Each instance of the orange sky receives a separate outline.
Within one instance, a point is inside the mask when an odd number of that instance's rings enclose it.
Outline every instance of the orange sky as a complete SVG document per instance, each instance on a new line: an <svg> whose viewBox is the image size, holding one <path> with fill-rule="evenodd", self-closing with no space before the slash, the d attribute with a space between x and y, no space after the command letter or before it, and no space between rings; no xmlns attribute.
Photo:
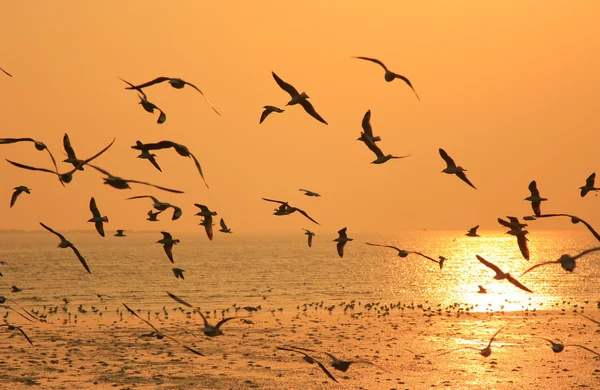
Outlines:
<svg viewBox="0 0 600 390"><path fill-rule="evenodd" d="M599 145L600 37L600 2L495 1L491 2L387 1L305 2L179 2L131 1L123 2L10 2L2 6L0 65L15 77L0 76L3 124L0 137L31 137L46 142L57 158L63 159L62 136L67 131L80 159L95 153L116 137L115 146L95 162L114 174L183 190L182 196L139 186L122 192L102 184L101 175L89 167L64 189L52 175L21 170L1 161L0 229L39 229L38 220L58 229L92 229L88 206L91 195L110 222L106 229L155 229L181 231L200 230L192 203L205 203L224 217L235 233L294 232L304 227L335 237L335 231L347 225L350 233L410 230L465 229L480 223L482 231L499 228L496 217L531 214L527 185L535 178L542 195L550 199L542 205L542 211L572 213L600 225L600 199L591 194L582 199L578 189L592 171L600 171ZM167 122L161 125L137 104L138 99L117 77L139 84L159 76L180 77L199 86L223 115L217 116L198 93L188 87L180 91L163 84L146 89L149 99L167 112ZM161 174L129 148L137 139L147 143L167 139L187 145L201 161L210 189L205 188L191 160L180 157L172 150L157 151ZM271 71L310 96L310 101L330 125L323 125L306 114L300 106L287 107L284 114L273 114L260 126L258 122L263 105L285 106L290 97L272 80ZM412 156L372 166L373 154L359 141L361 119L369 108L372 112L372 124L384 153ZM157 225L144 221L151 202L142 200L124 201L127 196L150 194L184 208L183 218L172 223L166 214ZM0 157L49 169L48 154L35 151L32 144L0 145ZM272 206L260 197L278 198L304 209L322 224L318 228L299 215L273 217ZM411 80L422 101L401 81L385 83L381 67L351 56L374 56ZM452 156L479 190L475 191L455 177L440 173L445 166L437 151L441 146ZM23 195L12 210L8 207L13 186L31 186L32 195ZM574 228L566 220L534 222L536 228ZM307 188L324 195L317 199L302 196L298 188Z"/></svg>

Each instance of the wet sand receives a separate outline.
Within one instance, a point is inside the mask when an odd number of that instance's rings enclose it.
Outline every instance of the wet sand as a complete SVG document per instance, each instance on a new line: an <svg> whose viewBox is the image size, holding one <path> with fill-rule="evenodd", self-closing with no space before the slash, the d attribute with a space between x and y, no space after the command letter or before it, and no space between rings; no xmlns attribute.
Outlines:
<svg viewBox="0 0 600 390"><path fill-rule="evenodd" d="M251 324L235 318L222 326L223 336L208 338L200 332L201 317L187 309L166 301L166 311L161 307L140 311L139 315L152 323L164 333L203 353L204 357L193 354L167 338L139 337L153 330L113 300L80 311L75 304L59 305L56 313L46 315L46 322L30 323L12 313L5 320L23 328L35 344L31 347L19 333L0 327L0 388L85 389L89 388L146 389L417 389L445 388L452 389L544 389L600 388L600 358L585 350L569 346L561 353L553 353L549 343L536 337L558 339L566 344L580 344L600 352L600 326L576 314L584 304L564 304L547 311L495 312L470 312L471 307L461 305L445 308L427 304L391 307L391 303L361 302L338 304L329 311L333 303L314 304L285 310L263 309L251 314L239 309L237 315L246 316ZM328 367L339 383L331 381L318 366L304 361L302 355L275 349L286 345L329 351L339 358L371 361L378 366L355 363L344 373L329 366L329 359L323 354L309 353ZM484 348L495 331L506 324L492 345L492 355L485 359L476 350L466 349L439 356L442 352L465 346ZM599 321L600 310L591 302L582 313ZM218 322L223 313L210 313L210 324ZM233 307L224 316L236 315ZM406 349L422 355L416 356Z"/></svg>

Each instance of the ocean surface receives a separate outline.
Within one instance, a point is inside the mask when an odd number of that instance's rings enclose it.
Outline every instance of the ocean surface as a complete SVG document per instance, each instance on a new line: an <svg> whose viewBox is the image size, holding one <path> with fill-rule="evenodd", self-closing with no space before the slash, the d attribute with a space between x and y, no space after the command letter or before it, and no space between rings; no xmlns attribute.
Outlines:
<svg viewBox="0 0 600 390"><path fill-rule="evenodd" d="M64 232L65 237L74 244L85 258L93 274L87 274L70 248L59 249L57 237L46 232L0 234L0 269L0 294L15 300L27 308L61 304L64 297L74 304L98 304L98 293L143 308L161 308L175 303L165 293L169 291L204 309L223 309L233 306L261 306L263 310L290 309L306 303L323 301L325 305L355 301L426 305L433 308L461 304L469 305L472 311L552 310L555 305L567 301L595 308L600 300L600 251L580 258L573 273L566 272L557 264L541 267L523 276L522 272L534 264L558 259L563 253L574 254L600 245L587 231L550 231L529 233L530 262L522 258L514 236L497 232L477 238L466 237L463 232L439 232L431 231L403 232L393 236L359 236L348 233L354 240L346 245L344 258L339 258L333 240L336 236L317 233L312 248L308 247L305 235L269 236L215 233L214 241L209 241L203 232L172 235L182 241L173 248L174 264L170 263L161 245L155 242L163 237L159 232L126 232L126 237L114 238L109 230L105 239L94 232ZM505 280L493 280L494 273L475 258L476 253L490 261L531 289L533 294L520 290ZM433 257L444 256L448 258L442 271L435 263L414 254L401 259L393 249L368 246L364 242L391 245ZM185 280L175 278L172 267L184 269ZM478 285L484 286L489 293L478 294ZM23 290L16 293L10 292L13 285Z"/></svg>

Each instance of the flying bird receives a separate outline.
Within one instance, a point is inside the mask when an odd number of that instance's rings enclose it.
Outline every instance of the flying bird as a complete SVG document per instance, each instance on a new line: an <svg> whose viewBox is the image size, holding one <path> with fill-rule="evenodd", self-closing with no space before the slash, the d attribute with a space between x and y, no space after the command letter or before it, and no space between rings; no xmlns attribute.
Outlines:
<svg viewBox="0 0 600 390"><path fill-rule="evenodd" d="M220 227L221 227L219 231L224 233L228 233L231 234L232 232L230 228L228 228L223 218L221 218L220 221Z"/></svg>
<svg viewBox="0 0 600 390"><path fill-rule="evenodd" d="M140 155L137 156L137 158L146 159L158 170L162 173L162 170L158 164L155 158L156 155L150 152L148 149L144 148L144 144L139 141L139 139L136 143L137 150L140 150Z"/></svg>
<svg viewBox="0 0 600 390"><path fill-rule="evenodd" d="M308 246L311 247L312 247L312 242L313 238L315 235L315 233L307 229L302 229L305 231L305 235L307 235L308 241Z"/></svg>
<svg viewBox="0 0 600 390"><path fill-rule="evenodd" d="M370 122L371 116L371 112L369 109L365 114L362 121L362 126L363 132L361 133L361 137L357 138L357 141L362 141L363 133L366 138L370 139L373 143L381 141L381 137L379 136L374 136L373 133L372 127Z"/></svg>
<svg viewBox="0 0 600 390"><path fill-rule="evenodd" d="M477 231L479 227L479 225L478 225L474 227L470 229L469 229L468 233L465 234L466 236L471 237L479 237L481 236L477 234Z"/></svg>
<svg viewBox="0 0 600 390"><path fill-rule="evenodd" d="M173 208L172 220L176 220L180 218L182 214L182 211L180 207L171 204L166 202L162 202L153 196L149 195L141 195L139 196L135 196L127 198L126 200L140 199L145 198L149 198L153 201L153 205L154 209L161 211L165 211L169 208Z"/></svg>
<svg viewBox="0 0 600 390"><path fill-rule="evenodd" d="M305 211L295 207L291 206L286 202L264 198L261 199L270 202L278 203L280 204L279 208L275 209L275 213L272 215L279 215L277 216L285 215L289 215L297 211L303 215L315 224L320 224L309 216Z"/></svg>
<svg viewBox="0 0 600 390"><path fill-rule="evenodd" d="M156 143L143 144L140 142L130 148L141 150L158 150L162 149L173 148L180 156L192 158L207 188L208 186L205 179L199 162L195 156L190 151L185 145L180 144L170 141L167 140Z"/></svg>
<svg viewBox="0 0 600 390"><path fill-rule="evenodd" d="M182 278L180 279L184 280L184 273L183 275L184 270L180 268L172 268L173 273L176 278Z"/></svg>
<svg viewBox="0 0 600 390"><path fill-rule="evenodd" d="M567 254L563 254L558 260L554 261L550 261L538 264L533 266L525 271L522 275L524 275L529 272L539 267L550 264L560 264L562 268L568 272L573 272L576 267L576 260L585 255L596 251L600 250L600 246L595 248L587 249L575 256L571 256Z"/></svg>
<svg viewBox="0 0 600 390"><path fill-rule="evenodd" d="M171 263L174 263L172 252L173 245L180 243L180 239L173 239L170 233L162 231L163 238L162 239L157 241L157 243L163 244L163 247L166 254Z"/></svg>
<svg viewBox="0 0 600 390"><path fill-rule="evenodd" d="M141 320L148 325L154 330L153 336L159 339L167 338L173 341L189 351L195 354L201 356L205 356L201 352L184 345L178 341L178 340L163 333L161 331L148 321L139 316L135 311L130 308L124 303L122 303L125 308L132 314L136 317Z"/></svg>
<svg viewBox="0 0 600 390"><path fill-rule="evenodd" d="M496 337L499 333L506 325L497 330L496 332L492 337L489 342L487 346L481 350L473 347L468 346L455 349L448 351L445 352L437 356L441 356L458 350L467 349L471 349L479 351L480 354L484 357L489 357L492 353L491 346Z"/></svg>
<svg viewBox="0 0 600 390"><path fill-rule="evenodd" d="M523 200L531 201L531 205L535 215L538 218L541 214L541 201L546 201L549 199L540 197L539 192L537 188L537 184L534 179L529 185L529 190L531 193L531 195Z"/></svg>
<svg viewBox="0 0 600 390"><path fill-rule="evenodd" d="M204 226L208 238L212 241L213 237L213 227L212 229L213 224L212 220L212 216L209 215L204 217L204 218L200 223L200 225Z"/></svg>
<svg viewBox="0 0 600 390"><path fill-rule="evenodd" d="M224 335L220 328L223 324L230 320L238 318L246 318L244 317L231 317L225 318L220 321L214 326L210 325L204 315L200 309L190 304L186 301L179 297L167 291L167 293L171 298L180 303L186 306L194 309L202 318L204 323L204 327L202 331L206 336L210 337L214 337Z"/></svg>
<svg viewBox="0 0 600 390"><path fill-rule="evenodd" d="M596 356L600 356L600 353L597 352L590 348L581 345L573 344L566 345L558 342L555 342L549 339L542 337L537 337L550 343L551 345L552 351L555 353L559 353L563 351L565 347L578 347L590 352L596 355Z"/></svg>
<svg viewBox="0 0 600 390"><path fill-rule="evenodd" d="M332 241L337 242L337 251L340 258L343 258L344 252L344 247L348 241L352 241L353 239L352 238L348 238L347 233L347 227L344 227L344 228L338 231L338 238L337 238Z"/></svg>
<svg viewBox="0 0 600 390"><path fill-rule="evenodd" d="M261 115L259 123L260 124L272 113L274 112L279 113L283 113L285 110L279 108L274 106L267 105L267 106L262 107L264 108L264 110Z"/></svg>
<svg viewBox="0 0 600 390"><path fill-rule="evenodd" d="M327 125L328 124L316 111L312 105L308 100L309 96L304 92L300 94L293 86L285 82L280 78L273 72L272 73L273 77L279 86L291 96L291 100L287 103L288 107L290 105L300 104L309 115L321 122Z"/></svg>
<svg viewBox="0 0 600 390"><path fill-rule="evenodd" d="M528 233L528 231L522 229L528 225L519 222L518 218L508 216L510 222L504 220L500 218L497 219L500 224L511 229L505 234L510 234L516 236L518 245L522 255L526 260L530 260L530 254L527 242L529 241L526 236Z"/></svg>
<svg viewBox="0 0 600 390"><path fill-rule="evenodd" d="M305 197L306 196L313 197L318 197L322 196L320 194L309 190L304 189L300 189L298 190L304 192Z"/></svg>
<svg viewBox="0 0 600 390"><path fill-rule="evenodd" d="M562 216L571 218L571 222L574 224L580 223L580 222L584 224L587 228L594 236L599 242L600 240L600 234L595 231L591 225L582 219L576 216L568 214L543 214L536 218L542 218L553 217Z"/></svg>
<svg viewBox="0 0 600 390"><path fill-rule="evenodd" d="M161 124L166 121L166 114L158 107L147 99L147 95L143 92L141 88L137 88L131 83L126 80L119 78L124 82L128 84L131 88L136 90L140 93L138 96L140 100L139 104L149 113L153 114L155 109L159 111L159 116L156 123Z"/></svg>
<svg viewBox="0 0 600 390"><path fill-rule="evenodd" d="M160 213L162 213L162 211L154 212L151 210L149 210L147 214L148 216L147 220L150 221L155 222L159 220L157 218Z"/></svg>
<svg viewBox="0 0 600 390"><path fill-rule="evenodd" d="M397 78L402 80L412 89L416 96L420 102L420 99L412 84L408 78L399 74L392 72L380 61L374 58L364 57L354 57L353 58L365 60L376 63L382 67L385 71L385 81L390 82Z"/></svg>
<svg viewBox="0 0 600 390"><path fill-rule="evenodd" d="M378 244L375 244L366 242L365 244L372 246L384 247L394 249L398 252L398 256L404 258L408 256L410 254L415 254L425 258L433 262L438 264L441 270L443 267L444 262L446 259L442 256L440 256L440 261L434 259L419 252L413 251L408 251L400 249L394 246Z"/></svg>
<svg viewBox="0 0 600 390"><path fill-rule="evenodd" d="M59 237L61 241L58 246L60 248L71 248L83 266L87 272L91 274L90 268L88 266L85 260L76 247L61 234L55 231L41 222L39 222L42 227Z"/></svg>
<svg viewBox="0 0 600 390"><path fill-rule="evenodd" d="M125 230L118 229L114 235L116 237L126 237L125 233L124 235Z"/></svg>
<svg viewBox="0 0 600 390"><path fill-rule="evenodd" d="M131 86L124 89L141 91L144 88L166 81L174 88L178 89L182 89L186 84L198 91L205 99L211 107L219 116L221 115L212 104L210 101L200 89L193 84L178 78L162 77L158 77L158 78L142 84L136 86L134 85L129 85Z"/></svg>
<svg viewBox="0 0 600 390"><path fill-rule="evenodd" d="M21 142L33 142L35 147L38 151L42 151L46 150L49 155L50 156L55 169L55 173L60 176L57 166L56 161L53 155L48 148L43 142L37 141L31 138L0 138L0 144L9 144Z"/></svg>
<svg viewBox="0 0 600 390"><path fill-rule="evenodd" d="M201 209L200 210L199 212L194 215L199 216L205 217L210 216L210 217L218 215L217 212L213 211L212 211L205 205L197 203L196 203L193 205Z"/></svg>
<svg viewBox="0 0 600 390"><path fill-rule="evenodd" d="M12 75L5 70L0 67L0 70L4 73L10 77L14 77Z"/></svg>
<svg viewBox="0 0 600 390"><path fill-rule="evenodd" d="M477 259L483 264L495 272L496 274L494 277L495 280L503 280L505 279L512 284L520 289L530 293L534 293L531 290L522 284L508 273L504 273L500 268L476 254Z"/></svg>
<svg viewBox="0 0 600 390"><path fill-rule="evenodd" d="M108 177L103 178L105 184L109 185L114 188L119 189L131 189L129 183L133 183L145 185L150 186L166 191L176 193L185 193L182 191L159 186L145 182L134 180L128 179L124 179L120 177L112 175L107 171L101 168L94 165L88 163L88 165L102 173Z"/></svg>
<svg viewBox="0 0 600 390"><path fill-rule="evenodd" d="M442 149L440 147L439 151L440 155L444 160L448 166L441 172L449 174L455 174L462 180L470 186L475 189L476 188L469 180L464 172L466 172L466 169L456 165L452 158Z"/></svg>
<svg viewBox="0 0 600 390"><path fill-rule="evenodd" d="M101 216L96 204L94 197L93 196L90 200L89 208L92 213L92 218L87 221L90 222L94 222L96 229L101 236L105 238L103 223L108 222L108 216Z"/></svg>
<svg viewBox="0 0 600 390"><path fill-rule="evenodd" d="M0 324L0 327L6 327L8 331L9 330L11 331L15 330L19 332L23 335L30 345L33 345L33 343L26 333L23 331L21 327L16 326L5 323L4 324Z"/></svg>
<svg viewBox="0 0 600 390"><path fill-rule="evenodd" d="M68 183L72 182L73 175L78 169L78 167L82 166L89 163L93 160L98 157L111 147L116 139L115 137L111 143L99 152L93 156L87 159L82 161L77 167L68 172L61 174L55 171L43 168L37 168L11 161L7 159L8 162L13 165L23 169L46 172L57 175L61 184Z"/></svg>
<svg viewBox="0 0 600 390"><path fill-rule="evenodd" d="M75 169L79 170L84 170L83 164L84 160L78 159L74 150L71 144L70 139L66 132L63 137L63 146L67 155L67 159L63 160L64 162L72 164Z"/></svg>
<svg viewBox="0 0 600 390"><path fill-rule="evenodd" d="M363 133L361 133L361 137L359 139L363 141L366 146L376 155L377 159L371 162L373 164L382 164L386 162L391 159L400 159L405 158L411 155L398 156L394 156L390 154L385 155L377 145Z"/></svg>
<svg viewBox="0 0 600 390"><path fill-rule="evenodd" d="M277 349L282 350L288 351L301 354L304 355L304 360L310 364L314 364L316 363L327 376L335 382L337 383L338 382L336 378L332 375L322 363L311 356L305 352L299 350L283 347L276 347Z"/></svg>
<svg viewBox="0 0 600 390"><path fill-rule="evenodd" d="M320 351L304 348L289 346L295 350L301 350L305 351L318 353L322 353L328 356L331 360L330 365L338 371L347 372L351 364L368 364L376 367L384 371L389 371L384 368L379 366L372 362L363 360L359 360L347 361L336 358L333 354L324 351Z"/></svg>
<svg viewBox="0 0 600 390"><path fill-rule="evenodd" d="M12 208L16 201L19 195L24 192L28 194L30 194L30 190L32 190L25 186L19 186L14 188L15 191L13 193L11 197L10 206Z"/></svg>
<svg viewBox="0 0 600 390"><path fill-rule="evenodd" d="M586 179L586 183L585 186L580 187L581 192L580 193L581 197L584 197L588 192L593 191L600 191L600 188L597 188L593 185L595 185L595 172L594 172Z"/></svg>

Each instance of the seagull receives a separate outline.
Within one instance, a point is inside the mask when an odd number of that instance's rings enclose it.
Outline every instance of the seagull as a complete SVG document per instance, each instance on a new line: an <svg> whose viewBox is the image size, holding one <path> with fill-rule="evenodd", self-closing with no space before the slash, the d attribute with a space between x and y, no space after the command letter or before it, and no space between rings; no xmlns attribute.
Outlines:
<svg viewBox="0 0 600 390"><path fill-rule="evenodd" d="M563 351L565 347L569 347L570 346L574 347L578 347L588 351L600 357L600 353L597 352L592 349L589 348L581 345L577 345L573 344L567 345L560 343L555 342L549 339L542 337L536 337L538 338L547 341L551 344L552 351L555 353L559 353Z"/></svg>
<svg viewBox="0 0 600 390"><path fill-rule="evenodd" d="M225 233L232 233L231 229L227 227L223 218L221 218L220 221L220 225L221 227L219 231Z"/></svg>
<svg viewBox="0 0 600 390"><path fill-rule="evenodd" d="M90 268L88 266L85 260L80 253L76 247L70 242L61 234L55 231L41 222L39 222L42 227L59 237L61 241L58 246L60 248L71 248L87 272L91 274Z"/></svg>
<svg viewBox="0 0 600 390"><path fill-rule="evenodd" d="M7 330L16 330L20 332L25 338L29 343L31 345L33 345L32 341L22 329L21 327L16 326L8 324L4 323L6 324L0 324L0 327L7 327Z"/></svg>
<svg viewBox="0 0 600 390"><path fill-rule="evenodd" d="M477 188L470 182L465 173L466 169L456 165L452 158L442 149L440 147L439 152L441 156L444 160L448 166L441 172L449 174L455 174L462 180L470 186L475 189Z"/></svg>
<svg viewBox="0 0 600 390"><path fill-rule="evenodd" d="M408 256L410 254L415 254L423 257L433 262L438 264L441 270L443 267L444 262L446 259L442 256L440 256L440 261L434 259L419 252L413 251L408 251L400 249L394 246L378 244L375 244L366 242L365 244L372 246L384 247L394 249L398 252L398 256L403 258Z"/></svg>
<svg viewBox="0 0 600 390"><path fill-rule="evenodd" d="M180 268L172 268L173 273L176 278L182 278L180 279L184 280L184 273L183 275L184 270Z"/></svg>
<svg viewBox="0 0 600 390"><path fill-rule="evenodd" d="M379 136L374 136L373 133L372 127L370 122L371 116L371 112L369 109L365 114L363 118L362 123L363 132L361 133L361 137L357 138L357 141L361 141L363 140L362 138L363 134L374 143L377 142L381 141L381 137Z"/></svg>
<svg viewBox="0 0 600 390"><path fill-rule="evenodd" d="M528 225L519 222L518 218L514 217L508 216L509 222L500 218L497 218L498 222L502 225L511 229L505 234L510 234L516 236L518 245L520 249L521 253L526 260L530 260L530 254L527 242L528 240L526 236L528 233L528 231L522 229Z"/></svg>
<svg viewBox="0 0 600 390"><path fill-rule="evenodd" d="M209 99L205 96L203 92L193 84L178 78L162 77L157 78L148 82L135 86L126 87L126 89L140 91L144 88L166 81L168 81L170 85L174 88L178 89L182 89L186 84L198 91L205 99L211 107L219 116L221 115L212 104Z"/></svg>
<svg viewBox="0 0 600 390"><path fill-rule="evenodd" d="M176 193L183 193L183 191L171 189L140 181L127 179L124 179L120 177L114 176L107 171L101 168L94 165L88 163L88 165L102 173L108 177L103 178L105 184L109 185L114 188L119 189L130 189L129 183L135 183L150 186L166 191Z"/></svg>
<svg viewBox="0 0 600 390"><path fill-rule="evenodd" d="M162 239L157 241L157 243L163 244L163 247L166 254L171 263L174 263L172 252L173 245L176 244L180 243L180 239L173 239L170 233L162 231L163 238Z"/></svg>
<svg viewBox="0 0 600 390"><path fill-rule="evenodd" d="M340 258L343 258L344 252L344 247L348 241L352 241L353 239L352 238L348 238L347 233L347 227L344 227L344 228L338 231L338 233L339 237L332 241L337 242L337 251Z"/></svg>
<svg viewBox="0 0 600 390"><path fill-rule="evenodd" d="M141 195L139 196L135 196L125 199L127 200L149 198L154 202L153 205L154 209L161 211L165 211L169 208L173 208L172 220L176 220L180 218L182 214L182 211L180 207L171 204L166 202L162 202L153 196L149 195Z"/></svg>
<svg viewBox="0 0 600 390"><path fill-rule="evenodd" d="M209 216L211 217L217 215L217 212L213 211L211 211L206 205L198 204L200 203L196 203L193 205L201 209L200 210L199 212L194 215L199 216L205 217Z"/></svg>
<svg viewBox="0 0 600 390"><path fill-rule="evenodd" d="M537 218L555 217L559 216L563 216L571 218L571 223L576 224L580 222L583 223L599 242L600 240L600 234L595 231L591 225L582 219L578 217L568 214L542 214Z"/></svg>
<svg viewBox="0 0 600 390"><path fill-rule="evenodd" d="M92 197L90 201L90 205L89 206L93 216L92 218L87 221L90 222L94 222L95 224L96 229L101 236L105 238L105 235L103 225L104 222L108 223L108 217L106 216L101 216L101 215L97 207L94 197Z"/></svg>
<svg viewBox="0 0 600 390"><path fill-rule="evenodd" d="M151 210L149 210L147 214L148 216L147 220L153 222L158 221L157 216L163 211L154 212Z"/></svg>
<svg viewBox="0 0 600 390"><path fill-rule="evenodd" d="M135 311L130 308L124 303L122 303L125 308L132 314L144 322L152 328L156 332L152 335L158 339L167 338L175 342L184 348L193 353L200 356L205 356L200 352L184 345L174 338L167 335L161 332L152 324L148 321L139 316Z"/></svg>
<svg viewBox="0 0 600 390"><path fill-rule="evenodd" d="M137 149L141 151L140 155L136 158L146 159L157 169L161 172L162 172L162 170L158 164L155 158L156 155L149 152L149 150L144 148L144 144L139 141L139 139L136 143Z"/></svg>
<svg viewBox="0 0 600 390"><path fill-rule="evenodd" d="M283 113L285 110L279 108L274 106L267 105L267 106L262 107L264 108L264 110L261 115L259 123L260 124L273 112L279 113Z"/></svg>
<svg viewBox="0 0 600 390"><path fill-rule="evenodd" d="M531 201L532 208L536 217L539 217L541 214L541 202L549 199L540 197L539 192L537 188L537 184L535 180L533 180L529 185L529 189L531 193L531 195L523 200Z"/></svg>
<svg viewBox="0 0 600 390"><path fill-rule="evenodd" d="M525 224L524 224L519 221L516 217L512 216L508 216L506 217L510 220L508 221L498 218L497 221L502 225L512 230L521 230L529 225Z"/></svg>
<svg viewBox="0 0 600 390"><path fill-rule="evenodd" d="M487 289L485 289L482 285L478 285L478 290L479 288L478 293L481 294L485 294L487 293Z"/></svg>
<svg viewBox="0 0 600 390"><path fill-rule="evenodd" d="M290 105L300 104L309 115L321 122L327 125L328 123L317 113L312 105L308 100L309 96L304 92L300 94L293 86L285 82L280 78L273 72L272 73L273 77L279 86L291 96L291 100L287 103L288 107Z"/></svg>
<svg viewBox="0 0 600 390"><path fill-rule="evenodd" d="M116 233L116 234L113 235L116 237L126 237L125 233L124 235L125 230L118 229Z"/></svg>
<svg viewBox="0 0 600 390"><path fill-rule="evenodd" d="M581 197L583 197L590 191L600 191L600 188L598 188L594 187L595 183L595 172L594 172L586 179L586 183L585 186L580 187L581 191Z"/></svg>
<svg viewBox="0 0 600 390"><path fill-rule="evenodd" d="M84 170L82 163L83 163L83 160L78 159L74 150L71 144L69 137L66 132L63 137L63 146L67 155L67 159L62 161L74 165L72 166L79 170Z"/></svg>
<svg viewBox="0 0 600 390"><path fill-rule="evenodd" d="M373 62L381 66L385 71L385 81L390 82L397 78L402 80L412 89L416 96L420 102L420 99L414 88L408 78L399 74L389 71L387 67L380 61L376 59L367 57L362 57L354 57L353 58L365 60Z"/></svg>
<svg viewBox="0 0 600 390"><path fill-rule="evenodd" d="M31 170L35 170L39 171L46 172L57 175L61 184L70 183L72 180L73 175L78 169L77 167L66 173L61 174L55 171L43 168L38 168L29 166L15 162L11 161L7 159L9 163L20 168ZM111 147L116 139L116 137L109 145L93 156L81 162L78 167L87 164L93 160L98 157Z"/></svg>
<svg viewBox="0 0 600 390"><path fill-rule="evenodd" d="M213 237L213 227L212 229L213 224L212 220L212 216L209 215L204 217L204 218L200 223L200 225L204 226L208 238L212 241Z"/></svg>
<svg viewBox="0 0 600 390"><path fill-rule="evenodd" d="M264 198L261 198L266 201L278 203L282 206L276 209L274 215L279 215L277 216L285 215L289 215L297 211L301 214L303 215L311 221L316 224L320 224L318 222L313 219L304 211L298 208L291 206L286 202Z"/></svg>
<svg viewBox="0 0 600 390"><path fill-rule="evenodd" d="M43 142L37 141L31 138L0 138L0 144L10 144L20 142L33 142L35 147L38 151L42 151L46 150L50 156L54 165L56 174L59 175L57 166L56 161L54 157L48 148Z"/></svg>
<svg viewBox="0 0 600 390"><path fill-rule="evenodd" d="M370 163L375 164L382 164L386 162L391 159L399 159L408 157L411 155L398 156L394 156L390 154L384 155L380 148L369 138L364 134L366 133L361 133L361 137L359 139L363 141L368 148L377 156L376 160L375 160Z"/></svg>
<svg viewBox="0 0 600 390"><path fill-rule="evenodd" d="M14 188L15 191L14 192L12 195L10 203L10 207L12 208L16 201L19 195L24 192L28 194L30 194L30 190L28 187L24 186L19 186Z"/></svg>
<svg viewBox="0 0 600 390"><path fill-rule="evenodd" d="M477 234L477 230L479 227L479 225L478 225L474 227L470 229L469 229L468 233L465 234L466 236L471 237L479 237L481 236Z"/></svg>
<svg viewBox="0 0 600 390"><path fill-rule="evenodd" d="M336 369L343 372L347 372L351 364L358 363L369 364L374 366L380 369L385 371L389 371L369 361L360 360L348 361L341 360L337 358L332 354L327 352L323 352L305 348L290 346L294 350L301 350L311 352L322 353L328 356L331 360L330 365Z"/></svg>
<svg viewBox="0 0 600 390"><path fill-rule="evenodd" d="M206 318L200 309L190 304L181 298L167 291L167 293L171 298L180 303L188 307L192 308L199 313L202 318L204 323L204 327L202 331L206 336L210 337L214 337L218 336L223 335L223 332L219 329L224 323L230 320L238 318L247 318L245 317L231 317L225 318L218 322L217 325L213 326L209 324Z"/></svg>
<svg viewBox="0 0 600 390"><path fill-rule="evenodd" d="M508 273L504 273L500 268L476 254L477 259L483 264L494 271L496 274L494 277L495 280L501 280L505 279L512 284L517 287L527 292L532 293L532 291L522 284Z"/></svg>
<svg viewBox="0 0 600 390"><path fill-rule="evenodd" d="M571 256L567 254L563 254L558 260L541 263L533 266L524 272L521 276L541 266L552 264L560 264L563 269L569 272L573 272L576 266L576 260L581 257L587 254L600 250L600 246L595 248L588 249L574 256Z"/></svg>
<svg viewBox="0 0 600 390"><path fill-rule="evenodd" d="M141 104L145 111L153 114L155 109L160 112L157 122L159 124L163 124L166 120L166 114L162 110L152 103L147 100L147 95L143 92L141 88L137 88L131 83L125 80L120 78L124 82L131 87L139 92L138 96L140 100L139 104Z"/></svg>
<svg viewBox="0 0 600 390"><path fill-rule="evenodd" d="M141 150L157 150L170 148L174 148L177 153L181 156L186 157L191 157L193 160L207 188L208 186L205 179L199 162L196 158L185 145L180 144L166 140L156 143L142 144L141 142L130 148Z"/></svg>
<svg viewBox="0 0 600 390"><path fill-rule="evenodd" d="M5 70L0 67L0 70L4 73L10 77L14 77L12 75Z"/></svg>
<svg viewBox="0 0 600 390"><path fill-rule="evenodd" d="M455 349L448 351L445 352L437 356L441 356L449 353L455 351L463 349L471 349L479 351L479 352L482 356L487 358L492 354L491 345L494 340L499 333L506 325L502 327L501 327L492 337L486 347L480 350L476 348L468 346Z"/></svg>
<svg viewBox="0 0 600 390"><path fill-rule="evenodd" d="M320 197L321 195L315 192L309 190L303 189L299 189L299 191L303 191L305 196L314 197Z"/></svg>
<svg viewBox="0 0 600 390"><path fill-rule="evenodd" d="M313 238L315 235L315 233L307 229L302 229L305 231L305 235L309 236L308 237L308 246L310 247L312 246L312 242Z"/></svg>
<svg viewBox="0 0 600 390"><path fill-rule="evenodd" d="M312 364L316 363L323 371L328 377L337 383L337 379L333 376L321 362L315 359L311 356L305 352L298 350L289 348L281 347L276 347L277 349L282 350L288 351L301 354L304 355L304 360L310 364Z"/></svg>

